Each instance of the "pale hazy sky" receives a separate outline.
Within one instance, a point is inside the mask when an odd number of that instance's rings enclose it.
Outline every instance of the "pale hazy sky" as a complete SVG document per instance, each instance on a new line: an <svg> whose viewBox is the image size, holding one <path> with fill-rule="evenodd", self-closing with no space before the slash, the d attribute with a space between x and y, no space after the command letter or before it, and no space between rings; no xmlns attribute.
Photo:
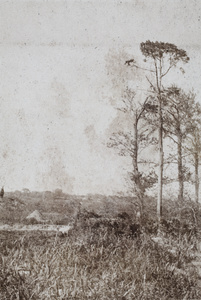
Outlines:
<svg viewBox="0 0 201 300"><path fill-rule="evenodd" d="M68 193L104 193L109 194L124 190L123 174L125 173L125 161L105 146L112 125L117 114L109 99L112 93L110 79L107 74L106 59L109 51L128 50L137 58L140 54L140 43L147 40L173 43L187 51L190 58L189 64L185 66L186 74L174 73L170 79L186 89L194 88L198 101L201 96L200 88L201 68L201 1L177 0L135 0L126 1L108 0L103 1L43 0L8 1L0 0L0 117L0 166L0 185L4 184L6 190L21 189L25 187L34 190L52 190L56 188L61 188Z"/></svg>

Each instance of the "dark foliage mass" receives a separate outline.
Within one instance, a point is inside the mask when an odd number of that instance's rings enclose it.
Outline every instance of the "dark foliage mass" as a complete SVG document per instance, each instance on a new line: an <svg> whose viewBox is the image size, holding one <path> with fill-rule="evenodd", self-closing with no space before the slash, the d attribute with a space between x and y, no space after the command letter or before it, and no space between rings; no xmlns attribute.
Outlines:
<svg viewBox="0 0 201 300"><path fill-rule="evenodd" d="M140 48L143 54L147 57L151 57L155 59L161 58L165 55L167 55L171 56L171 59L176 62L176 61L181 60L186 63L188 62L190 58L187 55L186 51L182 49L178 49L176 45L170 43L158 42L152 42L148 40L147 42L141 43Z"/></svg>

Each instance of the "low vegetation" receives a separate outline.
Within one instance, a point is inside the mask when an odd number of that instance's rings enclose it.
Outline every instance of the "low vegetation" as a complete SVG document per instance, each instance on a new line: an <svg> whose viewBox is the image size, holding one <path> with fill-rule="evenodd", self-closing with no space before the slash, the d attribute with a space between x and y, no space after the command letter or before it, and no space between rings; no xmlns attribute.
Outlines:
<svg viewBox="0 0 201 300"><path fill-rule="evenodd" d="M178 202L166 201L164 208L164 217L159 234L156 220L155 209L155 203L153 199L147 199L144 211L144 216L139 218L131 209L126 211L121 207L121 200L110 214L101 214L101 202L99 208L88 210L87 205L79 211L73 230L66 235L59 232L50 232L34 231L30 232L0 231L0 299L42 300L47 299L63 300L72 299L119 299L123 300L136 299L176 299L201 299L201 291L198 270L193 264L198 254L198 247L200 224L200 213L199 208L196 204L189 201L178 207ZM131 207L136 207L137 203L133 203Z"/></svg>

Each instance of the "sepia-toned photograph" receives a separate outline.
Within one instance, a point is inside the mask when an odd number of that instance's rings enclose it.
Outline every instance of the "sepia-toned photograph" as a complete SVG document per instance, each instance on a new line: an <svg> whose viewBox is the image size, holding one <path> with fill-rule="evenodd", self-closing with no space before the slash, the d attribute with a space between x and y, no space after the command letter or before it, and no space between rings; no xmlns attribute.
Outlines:
<svg viewBox="0 0 201 300"><path fill-rule="evenodd" d="M0 0L0 9L0 300L201 300L201 64L201 0Z"/></svg>

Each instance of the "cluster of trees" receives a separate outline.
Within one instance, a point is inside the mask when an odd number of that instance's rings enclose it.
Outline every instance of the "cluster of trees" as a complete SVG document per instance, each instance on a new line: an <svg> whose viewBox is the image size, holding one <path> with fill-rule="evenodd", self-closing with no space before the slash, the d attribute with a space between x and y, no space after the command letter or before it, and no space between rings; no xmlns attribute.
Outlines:
<svg viewBox="0 0 201 300"><path fill-rule="evenodd" d="M31 191L27 188L23 188L22 191L17 190L14 192L7 192L7 195L10 197L20 197L25 196L31 198L35 198L52 199L58 199L60 198L69 196L69 195L64 193L61 189L58 188L53 191L45 191L41 192L37 191Z"/></svg>
<svg viewBox="0 0 201 300"><path fill-rule="evenodd" d="M112 134L108 146L117 149L120 155L126 156L130 156L132 163L132 170L129 174L132 184L134 195L138 197L143 209L143 200L146 189L158 182L157 214L159 222L162 214L163 186L168 180L164 175L164 165L177 164L178 200L183 202L184 196L184 181L191 181L195 187L195 201L199 202L199 170L201 147L201 105L196 101L194 92L186 92L179 87L173 84L169 86L167 78L173 69L177 68L184 73L181 63L186 64L190 60L185 50L179 49L173 44L167 43L146 41L140 45L141 52L144 56L144 60L140 66L133 57L124 62L125 66L135 72L141 71L149 86L144 93L144 98L138 99L135 89L127 85L123 91L118 109L129 118L132 130L120 130ZM158 151L158 161L154 163L148 156L144 159L139 155L143 149L147 149L154 145ZM172 145L172 151L168 153L164 153L164 140ZM147 167L148 172L140 171L139 164ZM150 168L151 163L155 168Z"/></svg>

